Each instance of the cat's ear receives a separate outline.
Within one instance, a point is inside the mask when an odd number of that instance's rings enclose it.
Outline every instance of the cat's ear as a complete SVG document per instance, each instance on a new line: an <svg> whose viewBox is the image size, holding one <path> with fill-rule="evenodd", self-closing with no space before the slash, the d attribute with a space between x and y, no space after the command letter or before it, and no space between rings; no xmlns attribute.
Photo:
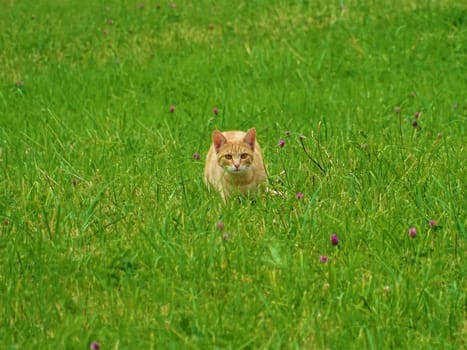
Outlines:
<svg viewBox="0 0 467 350"><path fill-rule="evenodd" d="M252 150L253 151L254 151L255 145L256 136L256 132L255 128L250 128L252 129L249 129L244 137L244 142L250 146Z"/></svg>
<svg viewBox="0 0 467 350"><path fill-rule="evenodd" d="M212 132L212 139L216 152L217 153L222 146L227 142L227 140L223 134L220 131L216 130Z"/></svg>

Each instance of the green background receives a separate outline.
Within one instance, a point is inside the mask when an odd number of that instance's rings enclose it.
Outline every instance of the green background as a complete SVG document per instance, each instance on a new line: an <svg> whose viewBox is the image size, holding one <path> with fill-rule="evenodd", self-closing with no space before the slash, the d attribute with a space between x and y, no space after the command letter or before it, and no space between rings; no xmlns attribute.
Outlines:
<svg viewBox="0 0 467 350"><path fill-rule="evenodd" d="M467 7L459 1L283 1L279 0L147 2L117 1L0 1L0 347L8 349L86 349L94 341L104 349L457 349L465 347L465 213L466 29ZM206 190L203 181L204 160L213 130L245 130L254 126L265 157L271 187L283 195L262 195L253 203L235 199L223 205L218 194ZM339 236L338 246L331 245L330 234ZM409 228L416 227L416 238L409 237Z"/></svg>

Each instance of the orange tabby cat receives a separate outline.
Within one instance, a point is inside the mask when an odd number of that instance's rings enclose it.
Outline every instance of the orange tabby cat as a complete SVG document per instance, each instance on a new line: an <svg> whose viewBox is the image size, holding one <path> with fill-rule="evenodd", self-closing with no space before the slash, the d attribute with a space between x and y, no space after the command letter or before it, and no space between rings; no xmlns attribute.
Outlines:
<svg viewBox="0 0 467 350"><path fill-rule="evenodd" d="M205 182L215 188L225 200L231 192L238 191L244 195L256 192L258 188L267 178L260 147L256 140L256 131L253 127L246 132L238 131L230 131L222 132L215 130L212 135L212 144L206 157L205 176Z"/></svg>

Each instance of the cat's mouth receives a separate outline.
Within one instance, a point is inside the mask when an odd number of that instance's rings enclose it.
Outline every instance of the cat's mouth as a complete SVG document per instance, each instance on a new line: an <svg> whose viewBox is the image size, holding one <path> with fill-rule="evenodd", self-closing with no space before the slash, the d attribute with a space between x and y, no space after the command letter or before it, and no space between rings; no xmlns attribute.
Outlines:
<svg viewBox="0 0 467 350"><path fill-rule="evenodd" d="M237 173L242 173L245 169L245 168L241 166L239 167L229 167L228 170L230 173L234 173L239 174Z"/></svg>

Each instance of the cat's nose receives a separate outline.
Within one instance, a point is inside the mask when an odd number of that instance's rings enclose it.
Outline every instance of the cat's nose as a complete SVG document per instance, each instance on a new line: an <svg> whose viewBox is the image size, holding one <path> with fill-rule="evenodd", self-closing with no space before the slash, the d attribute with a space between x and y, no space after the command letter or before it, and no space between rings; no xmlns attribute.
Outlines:
<svg viewBox="0 0 467 350"><path fill-rule="evenodd" d="M240 164L234 164L234 165L237 170L240 166Z"/></svg>

